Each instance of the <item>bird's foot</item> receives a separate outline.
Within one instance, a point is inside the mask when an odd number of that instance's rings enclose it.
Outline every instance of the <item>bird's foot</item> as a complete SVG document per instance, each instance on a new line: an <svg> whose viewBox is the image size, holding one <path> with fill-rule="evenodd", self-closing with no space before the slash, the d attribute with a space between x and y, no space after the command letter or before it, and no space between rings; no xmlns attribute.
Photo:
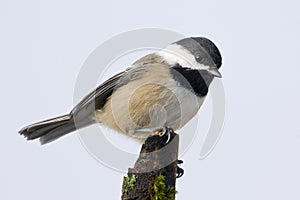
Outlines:
<svg viewBox="0 0 300 200"><path fill-rule="evenodd" d="M181 160L177 160L177 166L176 178L179 178L183 176L184 172L184 170L178 166L179 165L183 163L183 161Z"/></svg>
<svg viewBox="0 0 300 200"><path fill-rule="evenodd" d="M154 130L154 135L158 135L158 136L162 137L166 136L167 138L165 144L166 144L170 141L171 137L171 134L175 133L173 132L175 131L171 128L166 126L162 128L155 131Z"/></svg>

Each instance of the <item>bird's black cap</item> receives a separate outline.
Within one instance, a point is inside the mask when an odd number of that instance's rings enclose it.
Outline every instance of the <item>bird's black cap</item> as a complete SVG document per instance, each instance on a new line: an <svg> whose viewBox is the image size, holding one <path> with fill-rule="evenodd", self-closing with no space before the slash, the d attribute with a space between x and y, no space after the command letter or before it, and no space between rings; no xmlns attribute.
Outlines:
<svg viewBox="0 0 300 200"><path fill-rule="evenodd" d="M202 37L191 37L191 39L195 40L197 42L203 47L213 60L216 65L217 68L220 68L222 64L222 58L220 52L214 43L210 40L206 38Z"/></svg>

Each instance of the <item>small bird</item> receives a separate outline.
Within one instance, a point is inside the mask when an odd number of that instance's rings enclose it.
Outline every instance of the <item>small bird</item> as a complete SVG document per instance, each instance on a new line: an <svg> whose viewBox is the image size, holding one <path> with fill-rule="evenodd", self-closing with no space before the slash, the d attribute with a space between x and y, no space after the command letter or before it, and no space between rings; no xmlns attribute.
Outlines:
<svg viewBox="0 0 300 200"><path fill-rule="evenodd" d="M165 48L140 58L124 71L113 76L100 85L73 108L70 113L65 115L39 122L26 126L18 132L29 140L33 140L39 138L41 144L46 144L78 129L83 128L96 123L103 125L140 141L144 141L153 131L166 127L170 127L175 130L179 129L183 126L196 115L208 93L209 86L215 77L221 78L222 77L219 71L222 63L222 58L220 52L214 43L210 40L204 37L188 37L180 40L169 45Z"/></svg>

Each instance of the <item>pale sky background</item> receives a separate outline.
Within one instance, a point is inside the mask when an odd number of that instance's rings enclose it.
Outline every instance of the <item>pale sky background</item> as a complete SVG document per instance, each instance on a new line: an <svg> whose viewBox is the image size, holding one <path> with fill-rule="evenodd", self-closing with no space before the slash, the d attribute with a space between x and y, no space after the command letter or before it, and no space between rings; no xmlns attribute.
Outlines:
<svg viewBox="0 0 300 200"><path fill-rule="evenodd" d="M77 76L84 61L95 48L114 35L139 28L154 27L173 30L189 36L208 36L219 46L224 59L221 71L226 94L226 118L222 137L213 152L205 160L199 160L200 146L199 136L189 150L183 155L185 175L177 181L178 199L194 199L217 200L221 199L240 200L265 200L300 199L300 129L299 125L300 113L299 73L300 31L299 1L283 1L273 0L263 1L253 0L248 2L235 0L221 1L124 1L56 1L46 2L30 0L0 0L0 64L1 68L0 81L2 111L1 116L2 127L0 145L0 199L7 200L67 199L78 200L120 199L123 173L105 167L91 157L82 146L75 133L47 146L40 146L38 142L27 142L16 133L24 125L71 111L73 104L73 92ZM199 113L200 120L209 118L209 101Z"/></svg>

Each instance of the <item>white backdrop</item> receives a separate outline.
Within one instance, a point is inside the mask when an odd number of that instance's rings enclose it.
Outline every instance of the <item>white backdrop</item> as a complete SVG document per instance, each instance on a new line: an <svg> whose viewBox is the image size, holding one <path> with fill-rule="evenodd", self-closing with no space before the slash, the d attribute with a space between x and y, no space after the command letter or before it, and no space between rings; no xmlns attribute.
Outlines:
<svg viewBox="0 0 300 200"><path fill-rule="evenodd" d="M93 1L52 1L47 3L34 0L23 1L17 0L0 0L0 52L1 125L0 154L1 158L0 171L0 199L10 200L21 199L70 199L75 200L120 199L122 178L124 174L103 166L92 158L81 145L75 133L47 146L40 146L38 142L27 142L16 133L23 126L33 122L69 112L73 105L73 91L77 75L83 62L96 47L112 36L122 32L145 27L155 27L173 30L191 36L206 36L214 40L220 49L224 59L221 71L226 94L226 119L222 137L212 154L204 160L199 160L199 136L189 150L183 155L185 174L177 183L178 199L198 199L213 200L217 199L246 200L285 199L296 200L300 198L299 188L300 184L300 138L299 117L300 107L299 76L300 28L299 2L295 1L260 1L256 0L245 2L235 0L223 1L152 1L148 3L141 1L108 1L104 3ZM209 113L209 102L199 113L200 122L206 120Z"/></svg>

